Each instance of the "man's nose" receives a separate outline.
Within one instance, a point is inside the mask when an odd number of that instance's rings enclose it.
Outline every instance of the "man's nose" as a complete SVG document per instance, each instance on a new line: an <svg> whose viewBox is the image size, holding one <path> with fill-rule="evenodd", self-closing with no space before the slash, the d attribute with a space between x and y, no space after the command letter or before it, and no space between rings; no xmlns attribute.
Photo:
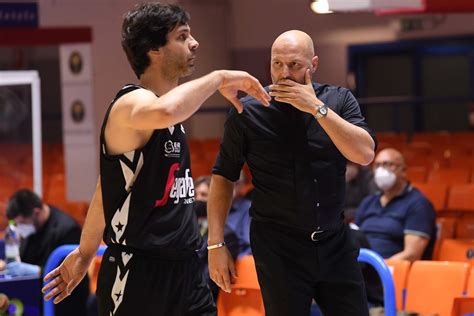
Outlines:
<svg viewBox="0 0 474 316"><path fill-rule="evenodd" d="M286 66L284 66L282 72L282 76L284 79L288 79L290 76L290 71L288 67Z"/></svg>
<svg viewBox="0 0 474 316"><path fill-rule="evenodd" d="M195 50L199 47L199 43L198 42L194 37L190 36L191 37L190 46L190 50L194 51Z"/></svg>

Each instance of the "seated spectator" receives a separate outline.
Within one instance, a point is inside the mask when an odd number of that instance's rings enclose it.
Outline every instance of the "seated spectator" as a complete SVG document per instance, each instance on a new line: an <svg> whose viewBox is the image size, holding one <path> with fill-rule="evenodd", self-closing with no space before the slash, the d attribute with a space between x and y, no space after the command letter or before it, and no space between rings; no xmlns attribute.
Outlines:
<svg viewBox="0 0 474 316"><path fill-rule="evenodd" d="M200 176L194 181L195 195L195 200L198 201L202 201L207 202L209 189L211 178L210 176Z"/></svg>
<svg viewBox="0 0 474 316"><path fill-rule="evenodd" d="M344 216L347 223L353 222L357 208L365 197L376 192L377 188L373 180L373 174L370 168L348 161L347 163L345 176L346 181L346 185L344 205Z"/></svg>
<svg viewBox="0 0 474 316"><path fill-rule="evenodd" d="M383 258L398 259L413 261L421 259L430 259L436 237L435 212L432 205L423 194L409 183L406 178L406 167L402 154L394 149L388 148L383 150L377 155L373 164L374 174L374 180L381 192L368 196L363 200L356 213L356 223L366 235L372 249L380 254Z"/></svg>
<svg viewBox="0 0 474 316"><path fill-rule="evenodd" d="M198 220L198 224L201 235L206 235L208 227L207 220L207 202L209 189L211 178L210 176L199 176L194 182L195 200L194 205L194 209L196 213Z"/></svg>
<svg viewBox="0 0 474 316"><path fill-rule="evenodd" d="M28 189L23 189L13 194L8 203L6 211L7 217L14 220L17 227L17 231L21 238L20 251L20 257L22 261L31 264L37 265L44 268L47 260L51 253L58 247L65 244L78 244L80 239L81 229L74 219L56 207L43 203L38 195ZM71 316L78 315L82 316L86 315L86 304L89 294L89 281L87 276L78 286L71 296L55 306L55 315Z"/></svg>
<svg viewBox="0 0 474 316"><path fill-rule="evenodd" d="M246 255L251 255L249 231L250 227L250 220L249 211L251 204L251 200L246 197L243 189L247 181L244 173L242 172L239 180L235 183L234 187L232 203L227 220L226 224L235 234L239 243L239 250L234 258Z"/></svg>

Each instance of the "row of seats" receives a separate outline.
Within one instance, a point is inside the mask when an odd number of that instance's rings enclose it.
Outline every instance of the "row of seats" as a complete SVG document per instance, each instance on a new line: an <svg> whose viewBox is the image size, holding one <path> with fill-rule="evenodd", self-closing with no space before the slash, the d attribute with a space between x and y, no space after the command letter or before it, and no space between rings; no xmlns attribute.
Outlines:
<svg viewBox="0 0 474 316"><path fill-rule="evenodd" d="M466 143L470 141L474 138L474 132L470 131L456 132L442 131L437 132L420 132L409 135L408 133L402 132L377 132L377 137L380 143L386 142L391 143L406 144L422 142L433 144L447 145L452 144L461 144Z"/></svg>
<svg viewBox="0 0 474 316"><path fill-rule="evenodd" d="M419 189L432 203L435 209L438 213L443 212L455 211L468 212L474 212L474 183L464 184L455 184L449 185L443 182L436 183L413 183L413 186Z"/></svg>
<svg viewBox="0 0 474 316"><path fill-rule="evenodd" d="M469 297L474 295L474 272L469 264L464 262L442 261L416 261L410 265L409 261L393 261L387 260L387 264L392 268L397 300L397 308L409 312L415 312L421 315L435 315L444 316L459 315L459 304L455 302L463 297ZM474 310L465 310L462 312L474 312Z"/></svg>
<svg viewBox="0 0 474 316"><path fill-rule="evenodd" d="M412 166L408 165L406 171L408 179L413 182L422 183L436 184L440 183L448 185L468 183L474 183L474 175L471 168L466 167L462 168L438 169L433 169L429 170L428 168L420 166ZM474 161L474 155L471 159Z"/></svg>
<svg viewBox="0 0 474 316"><path fill-rule="evenodd" d="M470 174L474 168L474 132L460 132L456 133L442 132L438 133L421 133L415 134L410 138L404 133L377 133L377 137L379 141L379 150L385 148L392 147L400 151L404 155L407 165L411 168L417 167L426 169L428 174L431 170L455 168L462 169L466 169ZM424 177L423 182L428 177L425 173ZM417 178L416 181L421 181Z"/></svg>

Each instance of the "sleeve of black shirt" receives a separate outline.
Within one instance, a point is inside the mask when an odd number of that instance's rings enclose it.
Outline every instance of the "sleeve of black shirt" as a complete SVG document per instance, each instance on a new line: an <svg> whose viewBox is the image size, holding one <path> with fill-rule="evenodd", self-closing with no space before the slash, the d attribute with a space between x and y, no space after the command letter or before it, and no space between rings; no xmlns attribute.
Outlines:
<svg viewBox="0 0 474 316"><path fill-rule="evenodd" d="M240 117L243 114L238 114L235 109L231 109L231 110L224 126L224 134L220 148L220 151L217 157L216 162L212 170L213 174L217 174L222 176L233 182L237 181L240 177L240 173L244 163L244 136L242 123Z"/></svg>
<svg viewBox="0 0 474 316"><path fill-rule="evenodd" d="M347 121L353 124L366 130L373 139L375 144L375 148L377 148L377 140L375 134L368 126L361 112L360 107L356 99L350 90L344 88L341 95L342 101L342 106L341 117Z"/></svg>

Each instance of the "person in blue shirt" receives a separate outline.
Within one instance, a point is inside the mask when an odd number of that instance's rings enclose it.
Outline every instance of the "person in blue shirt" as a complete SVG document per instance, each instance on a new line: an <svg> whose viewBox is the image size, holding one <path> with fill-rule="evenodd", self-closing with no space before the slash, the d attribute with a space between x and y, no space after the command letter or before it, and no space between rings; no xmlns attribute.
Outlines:
<svg viewBox="0 0 474 316"><path fill-rule="evenodd" d="M383 150L377 155L373 164L374 172L374 180L377 186L381 191L365 198L360 205L356 213L356 223L366 235L372 249L380 254L383 258L396 259L402 259L412 261L423 259L431 259L434 244L436 237L435 211L430 201L418 190L407 181L406 174L406 166L402 154L394 149L388 148Z"/></svg>
<svg viewBox="0 0 474 316"><path fill-rule="evenodd" d="M231 208L230 208L225 230L230 229L235 235L239 245L238 250L234 258L239 258L239 257L252 254L250 243L250 220L249 211L251 204L251 200L244 195L243 188L247 181L245 175L242 171L241 174L240 179L235 183Z"/></svg>

